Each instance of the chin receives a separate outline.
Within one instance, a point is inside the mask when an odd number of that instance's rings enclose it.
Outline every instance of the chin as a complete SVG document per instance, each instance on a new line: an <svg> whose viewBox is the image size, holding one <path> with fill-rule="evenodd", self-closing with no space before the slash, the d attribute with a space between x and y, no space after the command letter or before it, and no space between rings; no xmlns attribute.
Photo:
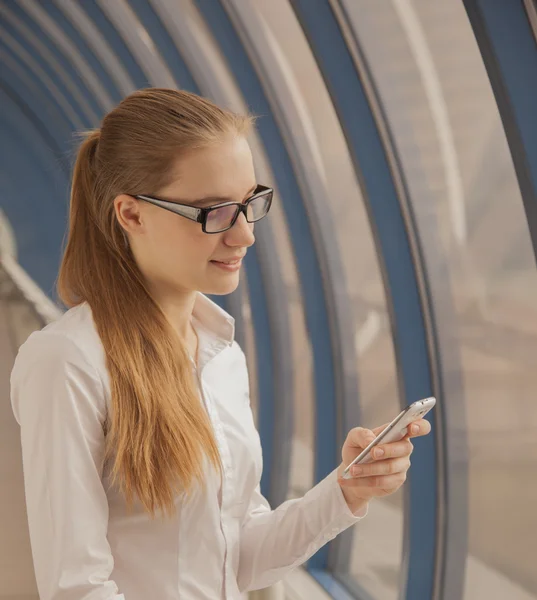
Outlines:
<svg viewBox="0 0 537 600"><path fill-rule="evenodd" d="M228 277L227 281L216 282L212 282L208 283L204 286L199 288L199 291L206 295L227 295L233 293L238 287L240 279L238 272Z"/></svg>

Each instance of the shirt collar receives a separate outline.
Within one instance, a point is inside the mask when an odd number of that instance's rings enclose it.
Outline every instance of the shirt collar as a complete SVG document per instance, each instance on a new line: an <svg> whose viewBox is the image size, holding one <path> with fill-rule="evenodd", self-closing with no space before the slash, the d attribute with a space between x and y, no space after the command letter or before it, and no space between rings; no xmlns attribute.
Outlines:
<svg viewBox="0 0 537 600"><path fill-rule="evenodd" d="M201 292L197 292L197 296L195 302L192 314L194 318L220 342L228 346L232 346L235 334L235 320L232 316Z"/></svg>

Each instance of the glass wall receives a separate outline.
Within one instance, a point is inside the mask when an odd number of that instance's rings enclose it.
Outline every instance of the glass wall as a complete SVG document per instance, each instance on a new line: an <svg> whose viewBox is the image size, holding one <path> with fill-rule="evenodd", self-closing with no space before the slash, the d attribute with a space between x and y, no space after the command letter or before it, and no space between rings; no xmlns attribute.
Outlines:
<svg viewBox="0 0 537 600"><path fill-rule="evenodd" d="M434 2L411 0L375 3L364 0L348 0L344 3L351 18L383 103L408 183L424 246L432 286L441 279L454 312L455 322L443 322L441 309L437 314L440 335L457 345L464 393L469 459L469 552L467 557L465 599L526 600L537 597L536 541L537 467L537 404L535 400L537 377L533 358L537 352L537 272L517 181L494 96L462 2ZM449 396L449 381L445 402L460 400ZM447 265L447 272L439 269L438 264Z"/></svg>
<svg viewBox="0 0 537 600"><path fill-rule="evenodd" d="M310 142L327 185L326 207L335 223L338 248L342 261L354 320L351 325L355 341L359 387L359 406L362 418L362 423L345 423L346 431L358 425L372 428L391 420L401 409L397 388L395 360L384 286L373 237L361 192L341 128L322 78L299 23L286 0L267 2L256 0L255 5L278 45L288 69L286 76L290 80L301 106L308 114ZM402 562L403 522L403 493L373 503L368 519L355 529L350 545L350 561L352 574L368 591L394 599L398 597L398 579ZM293 482L303 468L299 444L295 449ZM296 415L297 427L304 416L308 419L312 404L308 403L308 412L298 411ZM302 494L309 488L304 486L297 490ZM323 452L323 448L317 447L316 452Z"/></svg>

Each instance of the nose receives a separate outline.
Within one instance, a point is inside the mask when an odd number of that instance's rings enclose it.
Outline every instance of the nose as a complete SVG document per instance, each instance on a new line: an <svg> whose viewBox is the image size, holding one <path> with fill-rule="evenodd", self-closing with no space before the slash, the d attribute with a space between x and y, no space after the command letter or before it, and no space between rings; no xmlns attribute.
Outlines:
<svg viewBox="0 0 537 600"><path fill-rule="evenodd" d="M232 228L226 231L225 241L228 246L240 246L249 247L253 245L255 241L255 237L253 232L254 228L254 223L249 223L246 218L242 210Z"/></svg>

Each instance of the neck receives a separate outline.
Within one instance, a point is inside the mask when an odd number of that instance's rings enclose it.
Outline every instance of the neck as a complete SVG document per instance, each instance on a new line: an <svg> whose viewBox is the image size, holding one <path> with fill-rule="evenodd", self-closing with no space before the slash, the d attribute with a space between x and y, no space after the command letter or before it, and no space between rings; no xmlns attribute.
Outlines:
<svg viewBox="0 0 537 600"><path fill-rule="evenodd" d="M174 296L155 295L154 297L164 313L168 321L179 336L184 340L190 340L193 334L190 322L197 296L197 292L191 292L181 296L176 295Z"/></svg>

